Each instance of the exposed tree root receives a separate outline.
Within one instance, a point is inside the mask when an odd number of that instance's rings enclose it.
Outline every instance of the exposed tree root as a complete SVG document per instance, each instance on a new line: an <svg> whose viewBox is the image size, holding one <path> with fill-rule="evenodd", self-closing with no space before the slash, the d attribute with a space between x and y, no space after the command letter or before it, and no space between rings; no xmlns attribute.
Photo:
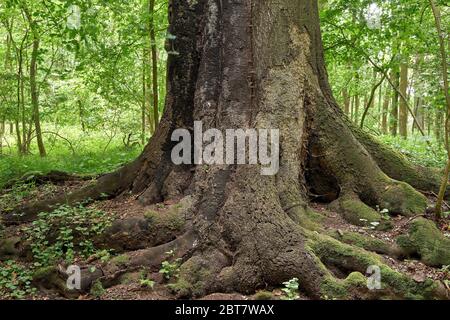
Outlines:
<svg viewBox="0 0 450 320"><path fill-rule="evenodd" d="M84 181L91 180L96 178L95 176L87 175L77 175L71 174L64 172L54 170L47 173L48 174L43 174L39 172L31 172L27 173L18 179L14 179L10 181L5 185L4 184L3 189L8 189L12 187L17 183L29 183L33 182L36 185L40 185L50 183L55 185L59 185L64 183L68 181Z"/></svg>
<svg viewBox="0 0 450 320"><path fill-rule="evenodd" d="M406 256L406 252L402 248L395 244L390 243L379 239L366 236L353 232L349 232L339 231L333 230L335 231L329 232L330 236L340 241L349 245L356 246L364 249L368 251L374 252L380 254L384 254L398 259Z"/></svg>
<svg viewBox="0 0 450 320"><path fill-rule="evenodd" d="M312 250L320 259L326 267L333 267L348 275L344 281L337 279L329 274L324 279L322 290L323 294L330 298L379 298L402 299L449 299L449 292L441 283L430 280L428 280L423 283L418 283L406 276L393 270L383 263L380 257L357 247L341 243L327 236L314 233L309 233L310 240L308 244ZM381 280L382 290L367 291L367 280L360 276L365 274L370 266L379 266L381 273ZM355 275L354 272L359 272L360 275Z"/></svg>
<svg viewBox="0 0 450 320"><path fill-rule="evenodd" d="M132 181L141 162L140 157L139 159L112 173L102 176L91 184L81 189L75 191L69 194L66 194L45 200L26 204L7 212L0 212L1 223L6 225L26 223L35 220L39 212L47 212L52 210L59 205L64 204L72 205L76 203L108 198L116 196L128 188Z"/></svg>
<svg viewBox="0 0 450 320"><path fill-rule="evenodd" d="M433 222L423 218L418 218L411 222L408 234L399 236L397 240L398 245L410 256L419 256L422 262L430 266L440 267L444 265L450 265L450 239L446 238L435 225Z"/></svg>
<svg viewBox="0 0 450 320"><path fill-rule="evenodd" d="M358 139L364 146L380 167L387 175L394 179L406 182L418 190L439 192L440 184L442 179L442 175L438 169L424 167L411 164L404 156L379 142L372 136L349 123L348 125L351 127L353 132ZM446 199L450 198L450 186L446 193Z"/></svg>
<svg viewBox="0 0 450 320"><path fill-rule="evenodd" d="M188 196L171 205L165 205L163 209L153 208L149 208L142 217L135 217L124 219L120 219L113 222L112 226L105 231L98 239L95 239L95 244L99 247L113 249L117 252L132 251L160 245L169 242L173 240L184 232L186 228L186 214L192 206L192 199Z"/></svg>
<svg viewBox="0 0 450 320"><path fill-rule="evenodd" d="M330 189L335 189L338 196L335 205L349 222L360 225L365 222L379 222L381 217L373 208L387 209L392 214L411 216L425 212L427 205L427 199L408 184L391 179L382 171L375 160L356 137L342 116L340 110L327 107L327 102L319 102L318 105L324 108L313 120L313 132L320 132L311 138L309 167L314 166L319 168L310 175L308 181L316 179L315 172L333 178L328 180L330 184L325 188ZM317 189L317 183L311 184ZM330 126L330 117L332 121Z"/></svg>

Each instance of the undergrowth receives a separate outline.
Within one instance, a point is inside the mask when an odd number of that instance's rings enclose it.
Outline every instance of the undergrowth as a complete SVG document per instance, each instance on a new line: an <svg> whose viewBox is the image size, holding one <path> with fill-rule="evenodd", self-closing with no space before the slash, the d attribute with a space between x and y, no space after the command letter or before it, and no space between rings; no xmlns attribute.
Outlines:
<svg viewBox="0 0 450 320"><path fill-rule="evenodd" d="M377 138L382 142L388 145L395 150L401 153L412 162L417 165L428 167L442 168L446 165L447 156L446 152L442 144L436 143L438 142L429 137L417 136L419 135L412 136L407 139L398 136L396 137L389 135L384 135ZM432 146L428 145L427 140Z"/></svg>
<svg viewBox="0 0 450 320"><path fill-rule="evenodd" d="M40 157L34 145L31 150L31 154L23 156L18 155L15 148L13 139L10 143L10 148L4 148L3 152L0 156L0 189L11 180L19 178L30 172L35 172L44 174L52 170L56 170L78 174L97 174L110 172L127 163L135 159L143 149L139 145L125 146L119 137L110 140L99 132L87 134L82 134L78 130L69 127L63 132L64 136L69 136L72 144L70 147L64 140L52 139L45 140L48 155L44 158Z"/></svg>
<svg viewBox="0 0 450 320"><path fill-rule="evenodd" d="M39 214L37 219L28 227L24 228L25 233L30 244L34 260L34 265L38 267L50 265L57 261L62 259L69 263L73 261L76 256L86 258L99 252L95 247L92 239L96 236L102 234L111 224L112 218L100 210L84 206L82 203L72 207L71 206L63 205L49 213L43 212Z"/></svg>

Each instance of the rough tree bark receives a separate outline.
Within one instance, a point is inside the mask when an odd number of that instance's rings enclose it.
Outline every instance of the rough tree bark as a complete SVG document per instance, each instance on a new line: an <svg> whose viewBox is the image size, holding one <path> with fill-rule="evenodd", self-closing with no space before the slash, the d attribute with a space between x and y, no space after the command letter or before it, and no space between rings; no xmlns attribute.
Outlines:
<svg viewBox="0 0 450 320"><path fill-rule="evenodd" d="M381 215L373 208L378 205L394 214L412 216L423 213L426 208L426 199L408 184L394 180L384 173L377 163L397 174L404 174L413 184L425 179L395 153L385 149L347 119L333 98L326 73L319 25L317 0L265 0L200 0L196 1L172 0L170 4L170 33L177 36L167 44L180 54L169 56L167 103L161 122L142 155L133 163L112 174L101 177L96 184L64 197L7 214L4 218L5 224L33 219L36 213L59 201L74 202L86 197L95 198L105 193L112 197L130 190L145 205L173 199L182 199L186 223L182 233L172 241L130 253L126 268L159 266L166 251L173 249L183 260L179 279L172 287L181 296L200 296L213 292L237 291L247 293L297 277L302 290L313 298L439 297L445 297L445 291L436 281L418 283L386 266L380 257L359 248L345 244L325 234L316 219L318 215L308 208L308 193L323 195L349 221L360 225L362 219L381 221ZM171 151L175 143L171 141L171 134L177 127L192 130L194 120L203 122L204 128L278 128L280 132L280 170L276 176L261 176L259 165L176 166L171 163ZM369 265L377 265L381 268L384 290L367 290L364 274ZM107 270L103 280L106 284L118 269ZM391 159L403 161L397 164L401 170L392 169ZM340 278L330 270L340 270L344 276Z"/></svg>

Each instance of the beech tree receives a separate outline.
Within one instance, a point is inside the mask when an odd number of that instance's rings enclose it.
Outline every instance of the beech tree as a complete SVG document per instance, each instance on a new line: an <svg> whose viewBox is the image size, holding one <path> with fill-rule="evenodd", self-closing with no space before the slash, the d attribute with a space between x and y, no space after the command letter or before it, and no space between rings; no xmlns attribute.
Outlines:
<svg viewBox="0 0 450 320"><path fill-rule="evenodd" d="M346 244L342 239L330 236L320 225L320 215L309 208L309 194L329 203L350 222L359 225L370 222L382 225L383 221L377 206L395 214L413 217L425 213L428 199L414 189L438 191L440 179L430 170L413 166L397 153L384 147L350 121L333 98L324 61L317 0L199 0L195 1L173 0L169 4L170 35L167 45L171 52L168 64L167 98L164 113L154 135L139 158L115 172L101 177L95 183L75 192L17 209L3 216L3 223L20 223L33 220L38 212L48 210L57 203L74 203L87 199L97 199L131 193L144 205L170 200L180 203L180 215L184 220L183 232L165 235L164 241L154 241L154 246L127 253L129 259L121 265L122 271L140 266L158 267L164 259L164 253L171 250L183 260L178 281L172 286L181 297L199 296L218 291L252 292L267 285L275 285L295 277L299 279L301 289L313 298L412 298L444 298L447 291L440 283L430 280L420 283L388 267L373 251L395 256L407 248L409 253L420 252L424 262L431 265L448 264L449 241L427 220L420 218L403 238L404 247L390 246L374 249L367 245ZM260 176L260 165L173 165L170 153L175 144L171 139L172 131L181 128L192 130L194 121L202 121L204 129L251 128L274 128L280 130L280 170L276 176ZM364 275L370 266L380 268L383 290L368 290ZM146 232L140 221L121 220L110 231L115 234L134 225L133 238ZM87 278L98 278L107 285L118 274L117 265ZM425 244L416 241L416 232L428 234ZM422 245L438 244L426 255Z"/></svg>

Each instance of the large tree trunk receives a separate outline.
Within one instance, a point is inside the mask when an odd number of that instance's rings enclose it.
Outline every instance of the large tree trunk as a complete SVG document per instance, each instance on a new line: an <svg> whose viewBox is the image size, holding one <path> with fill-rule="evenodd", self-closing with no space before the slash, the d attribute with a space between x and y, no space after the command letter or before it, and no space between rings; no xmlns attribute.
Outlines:
<svg viewBox="0 0 450 320"><path fill-rule="evenodd" d="M381 215L373 208L377 205L393 213L411 216L424 213L427 200L409 185L389 178L378 166L377 160L389 160L392 156L346 119L332 96L326 73L320 32L317 1L268 0L260 1L201 0L197 1L171 0L170 5L170 33L177 36L166 45L180 54L170 55L168 66L168 88L165 112L155 133L139 159L115 173L100 178L97 184L65 197L64 201L73 202L82 197L95 198L103 193L113 196L126 191L134 193L144 205L183 198L183 203L190 203L185 208L186 224L184 232L171 242L130 254L129 266L158 266L164 258L164 253L174 248L183 261L178 282L173 286L181 296L199 296L218 291L250 292L297 277L303 290L312 297L369 297L440 296L443 289L433 282L419 284L389 268L373 255L328 237L314 220L316 214L308 207L309 193L329 202L351 222L360 225L362 220L381 221ZM276 176L262 176L259 165L219 165L175 166L171 160L172 143L171 134L177 127L192 130L195 121L202 121L204 129L251 128L280 129L280 170ZM368 291L363 275L370 265L380 265L387 289L379 291ZM6 221L33 219L33 214L29 211L22 215L8 214ZM338 268L345 274L346 279L339 279L329 270ZM44 203L38 209L46 209L50 203Z"/></svg>

